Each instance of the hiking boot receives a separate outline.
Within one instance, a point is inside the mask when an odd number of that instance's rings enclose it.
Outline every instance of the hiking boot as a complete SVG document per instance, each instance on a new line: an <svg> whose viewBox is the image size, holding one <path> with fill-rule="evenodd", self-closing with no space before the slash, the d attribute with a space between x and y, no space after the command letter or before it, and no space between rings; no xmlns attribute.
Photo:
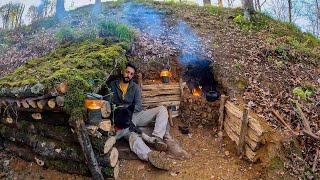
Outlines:
<svg viewBox="0 0 320 180"><path fill-rule="evenodd" d="M165 170L169 170L171 167L171 161L165 157L165 155L159 152L155 151L150 151L148 154L148 159L149 161L154 167Z"/></svg>
<svg viewBox="0 0 320 180"><path fill-rule="evenodd" d="M154 140L154 142L152 144L154 145L155 149L159 151L163 151L167 150L167 144L160 138L156 136L153 136Z"/></svg>

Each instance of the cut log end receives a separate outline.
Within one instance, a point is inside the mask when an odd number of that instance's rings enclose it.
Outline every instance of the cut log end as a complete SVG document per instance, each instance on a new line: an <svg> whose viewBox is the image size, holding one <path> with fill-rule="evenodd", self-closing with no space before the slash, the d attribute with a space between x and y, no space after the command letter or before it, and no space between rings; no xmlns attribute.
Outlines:
<svg viewBox="0 0 320 180"><path fill-rule="evenodd" d="M42 118L42 117L41 113L34 113L31 115L33 119L37 120L41 120Z"/></svg>
<svg viewBox="0 0 320 180"><path fill-rule="evenodd" d="M118 161L119 156L119 152L118 152L117 148L113 147L110 152L109 161L110 159L110 165L111 167L115 167Z"/></svg>
<svg viewBox="0 0 320 180"><path fill-rule="evenodd" d="M55 108L56 106L56 99L54 98L50 99L48 102L48 106L51 108Z"/></svg>
<svg viewBox="0 0 320 180"><path fill-rule="evenodd" d="M107 132L111 131L111 129L112 125L111 120L107 119L103 119L99 124L98 127L102 130Z"/></svg>
<svg viewBox="0 0 320 180"><path fill-rule="evenodd" d="M113 137L111 137L105 142L104 147L104 152L105 154L108 153L113 146L116 142L116 138L112 136Z"/></svg>
<svg viewBox="0 0 320 180"><path fill-rule="evenodd" d="M111 112L111 106L109 102L107 101L103 101L103 104L101 109L101 113L103 118L108 118L110 116Z"/></svg>

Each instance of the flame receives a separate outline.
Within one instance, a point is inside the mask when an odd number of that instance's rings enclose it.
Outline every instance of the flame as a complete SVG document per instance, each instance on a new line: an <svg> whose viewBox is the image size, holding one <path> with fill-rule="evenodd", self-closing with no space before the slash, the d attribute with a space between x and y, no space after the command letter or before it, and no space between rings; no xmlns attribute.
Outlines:
<svg viewBox="0 0 320 180"><path fill-rule="evenodd" d="M167 77L171 76L170 71L161 71L160 76L160 77L165 76L169 76Z"/></svg>
<svg viewBox="0 0 320 180"><path fill-rule="evenodd" d="M90 100L86 99L85 102L86 108L91 109L100 109L102 106L102 100Z"/></svg>
<svg viewBox="0 0 320 180"><path fill-rule="evenodd" d="M201 96L202 92L202 86L199 86L197 87L192 90L192 94L195 96Z"/></svg>

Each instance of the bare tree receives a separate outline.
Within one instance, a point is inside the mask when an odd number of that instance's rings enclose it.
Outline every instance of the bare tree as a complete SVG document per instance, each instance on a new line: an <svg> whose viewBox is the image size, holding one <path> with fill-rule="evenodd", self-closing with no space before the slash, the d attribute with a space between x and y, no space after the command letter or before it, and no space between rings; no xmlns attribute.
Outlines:
<svg viewBox="0 0 320 180"><path fill-rule="evenodd" d="M266 0L260 1L262 0L255 0L254 3L256 12L257 10L261 11L262 10L262 6L266 3Z"/></svg>
<svg viewBox="0 0 320 180"><path fill-rule="evenodd" d="M227 3L228 7L233 7L233 5L236 0L226 0L225 2Z"/></svg>
<svg viewBox="0 0 320 180"><path fill-rule="evenodd" d="M22 25L22 17L25 7L26 6L22 3L10 3L0 7L0 12L3 23L3 28L4 30L13 29Z"/></svg>
<svg viewBox="0 0 320 180"><path fill-rule="evenodd" d="M250 20L252 17L252 16L255 12L253 4L253 0L242 0L242 6L244 10L244 17L246 20Z"/></svg>
<svg viewBox="0 0 320 180"><path fill-rule="evenodd" d="M289 22L292 23L292 1L290 0L288 0L288 10Z"/></svg>

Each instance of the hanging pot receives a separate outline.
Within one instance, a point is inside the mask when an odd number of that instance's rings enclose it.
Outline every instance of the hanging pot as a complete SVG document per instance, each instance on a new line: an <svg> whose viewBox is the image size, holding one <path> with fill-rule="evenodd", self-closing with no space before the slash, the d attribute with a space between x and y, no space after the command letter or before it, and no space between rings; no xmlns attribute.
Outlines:
<svg viewBox="0 0 320 180"><path fill-rule="evenodd" d="M214 101L218 100L219 96L218 92L216 91L210 91L206 93L206 100L210 102L214 102Z"/></svg>

